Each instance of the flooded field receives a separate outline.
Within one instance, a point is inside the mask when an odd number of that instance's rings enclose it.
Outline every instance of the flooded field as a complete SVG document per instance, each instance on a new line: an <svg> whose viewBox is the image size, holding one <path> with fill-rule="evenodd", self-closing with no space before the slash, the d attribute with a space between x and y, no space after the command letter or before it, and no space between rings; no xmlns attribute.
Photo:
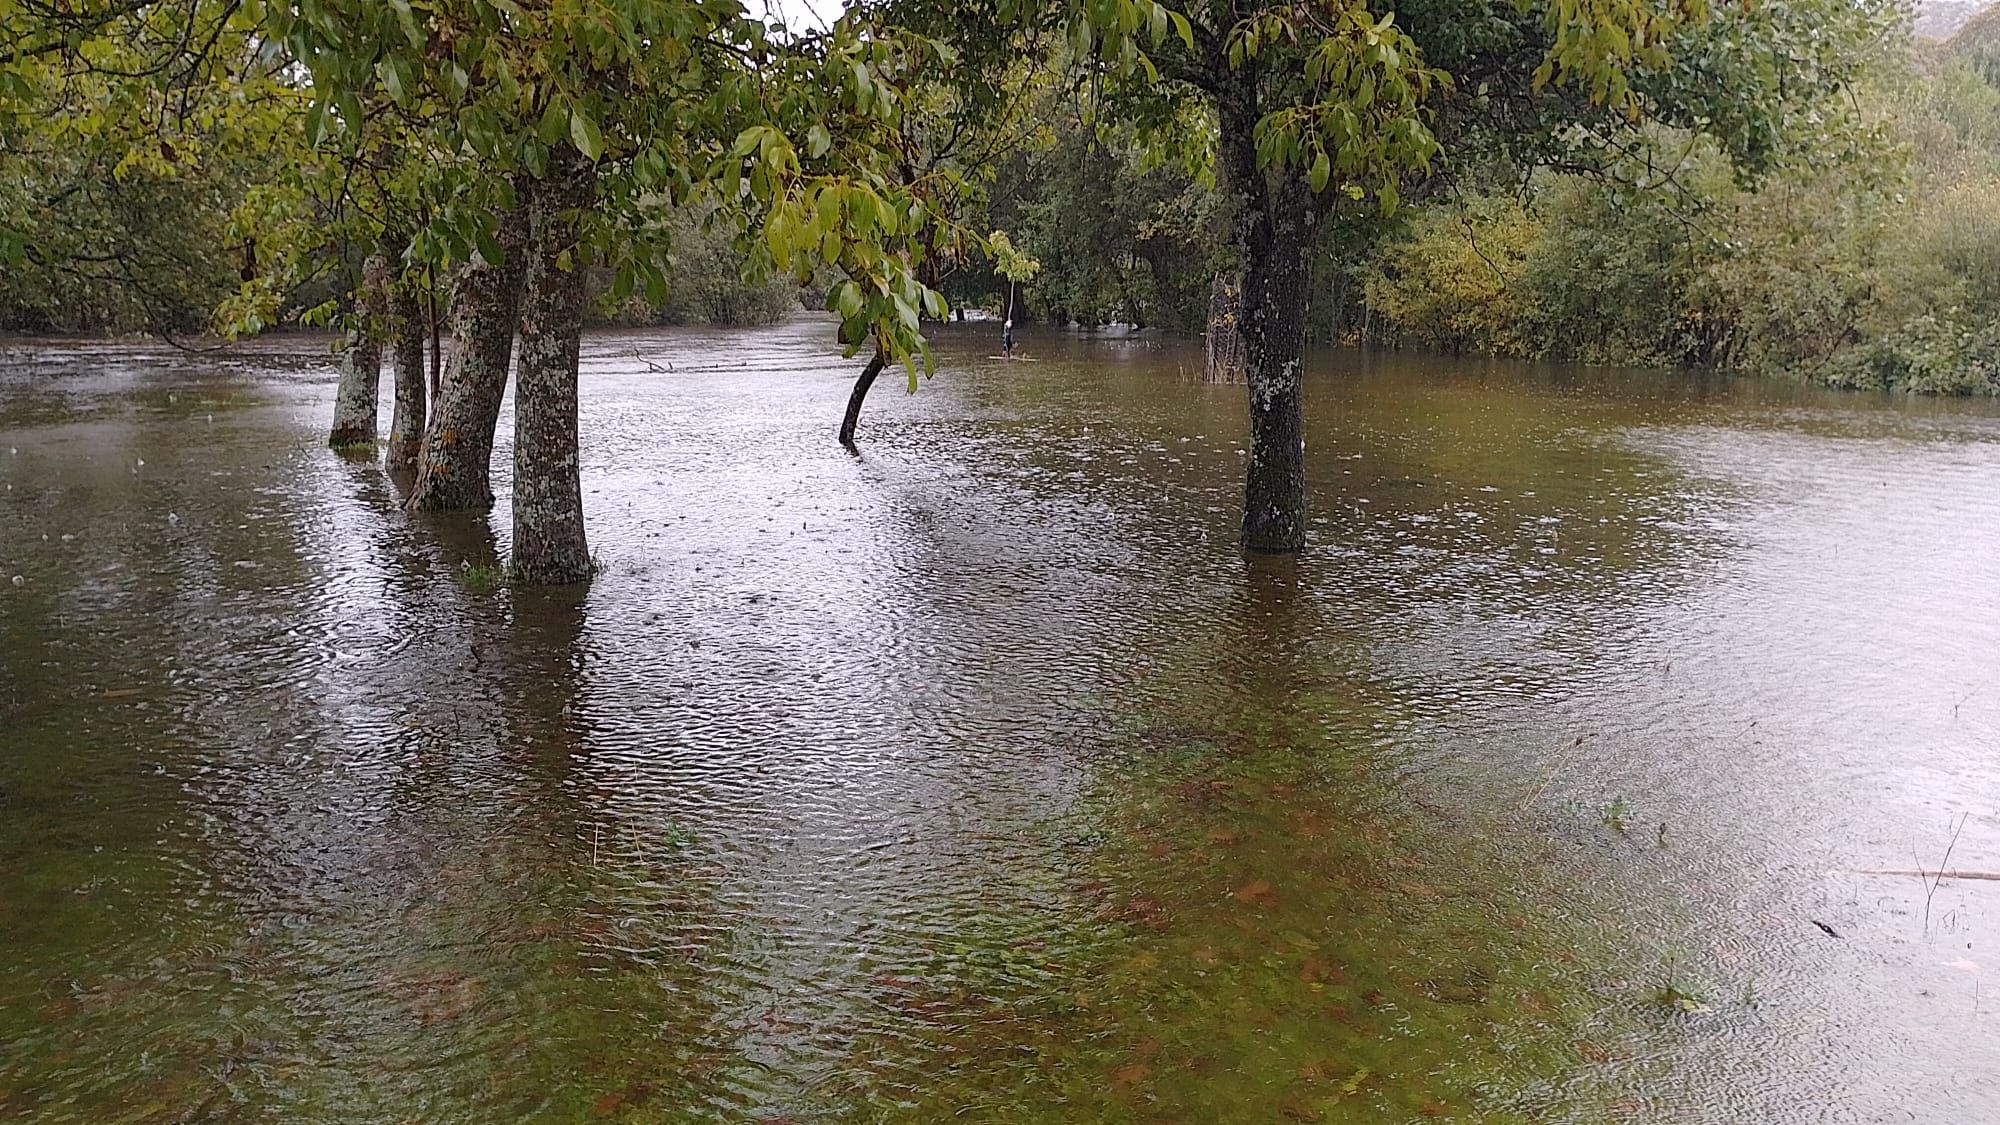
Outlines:
<svg viewBox="0 0 2000 1125"><path fill-rule="evenodd" d="M605 333L585 340L584 496L601 574L585 592L534 592L505 582L507 422L493 518L411 518L382 468L322 449L334 381L322 340L276 341L221 358L96 343L0 347L0 1118L45 1121L1982 1121L2000 1118L2000 881L1915 875L2000 869L2000 409L1830 394L1745 381L1348 352L1316 356L1307 405L1315 547L1301 559L1247 559L1237 551L1244 390L1198 384L1199 344L1026 333L1027 364L992 361L990 331L944 331L939 376L911 398L886 379L867 407L856 457L832 440L854 370L811 319L766 330Z"/></svg>

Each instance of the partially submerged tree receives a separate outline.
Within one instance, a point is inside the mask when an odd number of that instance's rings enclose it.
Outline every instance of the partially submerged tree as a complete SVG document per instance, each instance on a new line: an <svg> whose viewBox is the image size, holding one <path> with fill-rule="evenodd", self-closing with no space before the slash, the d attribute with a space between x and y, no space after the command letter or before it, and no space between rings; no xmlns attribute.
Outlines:
<svg viewBox="0 0 2000 1125"><path fill-rule="evenodd" d="M939 289L944 273L989 249L966 221L982 185L1022 125L1023 91L1040 73L1029 29L971 24L923 6L876 12L856 4L824 34L791 44L782 92L767 102L768 122L744 130L718 176L730 197L738 180L760 233L757 254L804 284L827 271L839 278L827 293L826 308L840 318L838 337L850 357L867 350L871 357L852 387L838 439L851 449L860 410L879 373L892 364L904 366L911 391L935 364L921 324L948 316L949 306ZM967 33L950 45L934 34L947 23Z"/></svg>
<svg viewBox="0 0 2000 1125"><path fill-rule="evenodd" d="M503 0L424 0L379 6L300 0L275 10L275 28L293 53L310 67L316 94L309 131L360 132L371 125L363 106L378 95L433 159L434 197L444 200L417 234L414 254L424 260L478 264L460 283L471 300L453 318L466 329L419 462L416 507L476 504L491 494L482 470L491 447L491 407L506 363L500 333L510 331L511 258L521 258L512 563L521 579L539 583L579 582L591 573L581 502L577 406L584 267L599 263L615 270L614 288L663 288L663 247L645 237L647 200L686 201L720 137L733 136L754 96L747 68L768 54L764 28L733 3L606 1L574 6L526 7ZM519 251L502 244L499 216L525 204L526 234Z"/></svg>
<svg viewBox="0 0 2000 1125"><path fill-rule="evenodd" d="M528 236L529 221L525 202L513 198L510 184L508 198L497 203L490 259L488 249L477 249L455 273L448 324L454 344L427 420L417 459L417 475L406 505L413 511L483 511L494 506L490 467L494 440L513 357Z"/></svg>
<svg viewBox="0 0 2000 1125"><path fill-rule="evenodd" d="M1241 330L1242 296L1240 279L1231 271L1221 271L1213 278L1204 336L1204 382L1239 383L1246 378L1247 363Z"/></svg>
<svg viewBox="0 0 2000 1125"><path fill-rule="evenodd" d="M419 274L410 270L392 288L390 303L391 335L391 367L393 375L393 412L386 457L388 468L404 472L414 471L417 463L429 405L430 389L426 375L426 346L431 340L430 323L424 309Z"/></svg>
<svg viewBox="0 0 2000 1125"><path fill-rule="evenodd" d="M380 250L368 256L355 289L356 305L343 345L341 368L328 444L337 449L375 451L378 434L378 411L381 369L385 348L393 336L392 304L395 279L387 254Z"/></svg>
<svg viewBox="0 0 2000 1125"><path fill-rule="evenodd" d="M988 236L988 244L996 273L1007 282L1007 291L1002 315L1010 322L1015 318L1020 284L1034 280L1040 274L1042 266L1039 260L1017 248L1005 232L996 230Z"/></svg>
<svg viewBox="0 0 2000 1125"><path fill-rule="evenodd" d="M1827 0L1710 9L1704 0L1515 0L1503 3L1429 0L1377 12L1362 0L1189 3L1175 9L1136 1L1082 6L1072 22L1074 36L1121 75L1194 100L1215 116L1218 171L1233 215L1233 242L1242 278L1241 323L1252 417L1242 541L1250 550L1297 551L1306 539L1302 383L1307 290L1313 249L1332 214L1361 206L1392 213L1407 189L1435 190L1464 162L1498 158L1524 163L1615 164L1633 129L1657 120L1715 136L1751 171L1781 146L1787 131L1802 126L1851 70L1852 43L1871 32L1880 10ZM1140 118L1173 119L1141 103Z"/></svg>

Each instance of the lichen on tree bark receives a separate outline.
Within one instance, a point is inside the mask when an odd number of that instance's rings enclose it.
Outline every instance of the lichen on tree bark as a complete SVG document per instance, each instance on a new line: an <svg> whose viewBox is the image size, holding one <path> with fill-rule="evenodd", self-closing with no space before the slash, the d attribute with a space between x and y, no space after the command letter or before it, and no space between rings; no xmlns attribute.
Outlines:
<svg viewBox="0 0 2000 1125"><path fill-rule="evenodd" d="M516 377L512 565L519 581L550 585L584 581L591 573L581 502L578 423L578 369L586 292L578 242L580 222L594 195L595 168L577 156L553 160L547 175L531 187L531 230L520 316L520 357Z"/></svg>
<svg viewBox="0 0 2000 1125"><path fill-rule="evenodd" d="M378 438L378 406L383 348L390 331L389 296L393 275L387 255L377 252L366 258L356 290L356 317L347 333L328 444L337 449L374 446Z"/></svg>

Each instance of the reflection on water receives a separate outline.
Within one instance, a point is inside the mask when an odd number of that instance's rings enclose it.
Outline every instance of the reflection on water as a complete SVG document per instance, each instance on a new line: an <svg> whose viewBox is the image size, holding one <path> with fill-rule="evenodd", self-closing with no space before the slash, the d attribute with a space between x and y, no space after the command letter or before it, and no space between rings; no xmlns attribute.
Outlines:
<svg viewBox="0 0 2000 1125"><path fill-rule="evenodd" d="M118 345L10 348L0 374L0 1114L51 1120L604 1118L1350 1120L1978 1120L2000 1115L1992 941L2000 884L1863 872L1999 866L2000 418L1980 406L1832 397L1772 385L1411 357L1324 356L1308 404L1316 549L1302 560L1244 560L1233 547L1241 469L1241 389L1194 384L1195 352L1145 339L1028 338L1036 363L991 363L983 337L946 333L942 374L917 397L877 394L855 458L831 440L851 372L815 321L765 331L603 334L586 348L584 478L601 575L587 592L547 594L492 584L493 521L403 516L386 475L318 448L333 380L314 344L281 342L223 361Z"/></svg>

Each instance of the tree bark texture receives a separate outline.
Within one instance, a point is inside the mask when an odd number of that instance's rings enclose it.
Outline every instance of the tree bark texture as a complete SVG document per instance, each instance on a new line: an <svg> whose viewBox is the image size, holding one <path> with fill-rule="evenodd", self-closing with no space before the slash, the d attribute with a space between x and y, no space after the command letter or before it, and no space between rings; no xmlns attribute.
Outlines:
<svg viewBox="0 0 2000 1125"><path fill-rule="evenodd" d="M454 287L448 313L454 342L427 421L418 458L418 474L407 505L412 510L447 511L486 510L494 506L490 467L495 432L513 356L527 252L528 220L525 202L500 214L495 237L505 255L499 263L476 259L461 272Z"/></svg>
<svg viewBox="0 0 2000 1125"><path fill-rule="evenodd" d="M373 447L378 437L378 403L384 342L390 331L389 292L394 280L387 256L377 252L366 259L356 291L356 323L347 333L328 444L334 448Z"/></svg>
<svg viewBox="0 0 2000 1125"><path fill-rule="evenodd" d="M1300 551L1306 539L1302 392L1309 262L1320 212L1301 169L1280 167L1267 172L1256 167L1253 131L1258 114L1254 89L1245 84L1232 96L1219 99L1222 162L1234 209L1233 225L1243 271L1241 328L1249 393L1250 431L1242 543L1249 550L1275 552Z"/></svg>
<svg viewBox="0 0 2000 1125"><path fill-rule="evenodd" d="M594 197L595 169L572 154L570 160L554 159L547 176L531 187L531 232L520 318L520 357L516 378L512 564L516 579L532 584L557 585L587 580L592 569L585 535L579 473L578 368L585 299L585 276L577 254L581 216Z"/></svg>
<svg viewBox="0 0 2000 1125"><path fill-rule="evenodd" d="M428 390L430 398L434 400L438 396L442 373L442 355L436 286L432 275L427 273L427 278L424 309L429 346Z"/></svg>
<svg viewBox="0 0 2000 1125"><path fill-rule="evenodd" d="M863 403L873 383L885 366L886 354L879 348L857 379L850 396L839 432L840 443L851 450L855 447L854 437Z"/></svg>
<svg viewBox="0 0 2000 1125"><path fill-rule="evenodd" d="M410 278L394 287L393 310L393 348L394 406L386 463L391 469L408 470L416 466L424 433L428 400L426 364L427 325L419 295Z"/></svg>
<svg viewBox="0 0 2000 1125"><path fill-rule="evenodd" d="M1246 380L1246 364L1241 329L1242 295L1240 278L1233 274L1220 274L1212 280L1205 340L1205 359L1203 379L1208 382L1239 383Z"/></svg>

